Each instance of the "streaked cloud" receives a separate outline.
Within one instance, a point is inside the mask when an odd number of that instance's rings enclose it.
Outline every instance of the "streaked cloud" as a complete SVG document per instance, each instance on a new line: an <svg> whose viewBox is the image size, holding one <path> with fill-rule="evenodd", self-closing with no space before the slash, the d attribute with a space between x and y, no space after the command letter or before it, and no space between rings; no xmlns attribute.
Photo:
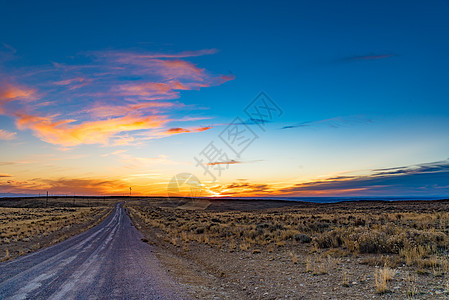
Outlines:
<svg viewBox="0 0 449 300"><path fill-rule="evenodd" d="M0 140L12 140L16 138L16 134L15 132L11 132L1 129L0 130Z"/></svg>
<svg viewBox="0 0 449 300"><path fill-rule="evenodd" d="M177 120L176 111L185 107L183 103L171 100L179 99L181 91L194 90L219 85L234 79L234 75L214 75L184 58L213 54L218 51L214 49L203 50L164 54L162 53L119 51L89 52L81 56L82 64L74 63L70 64L55 62L48 66L36 67L23 76L23 70L11 70L5 74L0 74L0 113L14 118L19 130L31 130L35 136L43 141L66 148L84 144L120 145L137 143L141 139L154 138L173 134L203 132L211 127L170 127L169 123ZM6 78L18 79L25 78L19 85ZM185 121L199 119L194 116L186 116Z"/></svg>
<svg viewBox="0 0 449 300"><path fill-rule="evenodd" d="M96 52L91 52L92 55L104 57L113 58L123 61L127 61L135 59L145 59L168 58L181 58L194 57L215 54L219 51L216 49L202 49L204 50L190 51L185 51L178 53L147 53L141 52L119 51L105 51L100 53Z"/></svg>
<svg viewBox="0 0 449 300"><path fill-rule="evenodd" d="M222 196L253 196L260 195L269 194L273 191L272 187L268 184L256 184L247 182L243 182L234 182L230 184L222 186L219 186L209 189L213 192L219 193Z"/></svg>
<svg viewBox="0 0 449 300"><path fill-rule="evenodd" d="M3 46L11 52L14 53L18 52L17 51L16 49L8 44L4 43L2 43Z"/></svg>
<svg viewBox="0 0 449 300"><path fill-rule="evenodd" d="M354 196L361 195L395 195L406 194L418 196L419 195L433 195L431 194L445 195L449 195L449 160L410 166L394 168L372 170L370 174L362 176L352 176L348 175L328 178L328 179L307 182L298 184L278 190L279 194L291 194L298 195L314 193L317 194L350 195Z"/></svg>
<svg viewBox="0 0 449 300"><path fill-rule="evenodd" d="M130 154L127 150L122 149L113 152L101 155L105 157L110 156L116 157L118 161L127 167L132 169L137 168L146 167L154 165L179 165L183 163L171 160L168 156L161 154L155 157L144 157Z"/></svg>
<svg viewBox="0 0 449 300"><path fill-rule="evenodd" d="M11 102L16 101L32 99L35 95L36 91L33 89L29 88L16 84L12 83L7 80L0 73L0 114L6 114L7 104Z"/></svg>
<svg viewBox="0 0 449 300"><path fill-rule="evenodd" d="M437 196L444 197L449 195L449 159L442 161L394 168L382 169L376 169L368 171L366 175L351 175L331 176L295 184L282 183L278 182L272 183L257 183L251 182L246 179L241 179L229 184L219 184L212 186L206 188L210 195L219 196L237 196L242 197L261 196L265 197L276 196L314 197L325 196L339 196L343 197L352 196L411 196L415 197L420 196Z"/></svg>
<svg viewBox="0 0 449 300"><path fill-rule="evenodd" d="M184 133L202 132L208 130L212 128L211 126L204 126L206 127L188 128L181 128L179 127L171 128L161 133L163 135L170 135Z"/></svg>
<svg viewBox="0 0 449 300"><path fill-rule="evenodd" d="M322 126L334 128L337 128L362 124L366 124L374 122L371 119L364 116L347 116L343 117L336 117L325 119L315 121L311 121L303 122L285 126L281 128L282 130L289 129L308 127L314 126Z"/></svg>
<svg viewBox="0 0 449 300"><path fill-rule="evenodd" d="M369 60L377 60L384 59L396 56L395 54L387 54L383 53L385 54L374 54L355 56L348 57L344 60L348 61L352 61Z"/></svg>
<svg viewBox="0 0 449 300"><path fill-rule="evenodd" d="M228 160L230 161L226 161L212 162L208 163L207 165L213 166L216 165L226 165L239 164L243 162L232 160Z"/></svg>
<svg viewBox="0 0 449 300"><path fill-rule="evenodd" d="M150 116L146 117L139 115L127 115L127 116L95 121L87 121L80 124L73 124L77 120L55 120L51 117L41 117L20 112L15 113L17 127L22 130L27 129L31 129L40 139L49 143L65 146L75 146L81 144L101 144L108 145L111 139L117 141L124 139L119 134L125 132L131 132L139 130L145 130L153 128L159 128L167 122L158 116Z"/></svg>
<svg viewBox="0 0 449 300"><path fill-rule="evenodd" d="M60 86L66 86L68 90L73 90L81 88L87 85L92 82L92 79L89 79L81 77L75 77L77 78L73 78L59 81L54 82L55 85Z"/></svg>

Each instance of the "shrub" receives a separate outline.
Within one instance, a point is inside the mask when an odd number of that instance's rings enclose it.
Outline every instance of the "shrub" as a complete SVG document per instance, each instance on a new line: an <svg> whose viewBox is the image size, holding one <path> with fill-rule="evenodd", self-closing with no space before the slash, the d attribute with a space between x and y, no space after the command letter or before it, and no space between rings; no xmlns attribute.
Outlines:
<svg viewBox="0 0 449 300"><path fill-rule="evenodd" d="M316 237L315 240L316 243L319 248L335 248L340 247L343 243L342 237L341 235L341 231L336 229L322 234Z"/></svg>
<svg viewBox="0 0 449 300"><path fill-rule="evenodd" d="M308 235L304 234L296 234L294 237L295 241L303 243L310 243L312 240Z"/></svg>
<svg viewBox="0 0 449 300"><path fill-rule="evenodd" d="M377 231L369 231L360 235L358 242L359 251L362 253L381 253L385 251L386 247L386 238L385 234Z"/></svg>

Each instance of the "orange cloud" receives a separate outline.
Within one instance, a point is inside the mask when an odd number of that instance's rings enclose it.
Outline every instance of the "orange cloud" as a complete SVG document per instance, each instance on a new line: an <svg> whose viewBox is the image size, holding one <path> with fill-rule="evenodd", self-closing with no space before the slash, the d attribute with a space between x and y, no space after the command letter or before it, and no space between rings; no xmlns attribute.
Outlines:
<svg viewBox="0 0 449 300"><path fill-rule="evenodd" d="M170 135L174 134L187 133L200 132L208 130L212 128L211 126L205 126L207 127L189 128L191 129L177 127L175 128L171 128L167 130L162 133L164 135Z"/></svg>
<svg viewBox="0 0 449 300"><path fill-rule="evenodd" d="M271 185L267 184L256 184L244 182L235 182L230 184L224 185L219 185L207 188L212 195L217 196L238 196L245 197L249 196L266 195L272 195L274 189Z"/></svg>
<svg viewBox="0 0 449 300"><path fill-rule="evenodd" d="M179 128L179 127L177 128L171 128L164 132L164 133L168 134L172 134L185 133L191 132L190 130L183 128Z"/></svg>
<svg viewBox="0 0 449 300"><path fill-rule="evenodd" d="M158 60L157 62L164 66L160 69L161 74L169 78L189 78L201 81L205 80L204 79L204 74L205 70L197 67L192 63L182 60L177 59L175 60Z"/></svg>
<svg viewBox="0 0 449 300"><path fill-rule="evenodd" d="M10 100L20 98L27 98L31 96L35 91L32 89L26 89L19 86L15 86L10 84L3 84L3 86L0 86L0 99Z"/></svg>
<svg viewBox="0 0 449 300"><path fill-rule="evenodd" d="M22 87L22 86L10 84L0 80L0 114L5 114L5 107L4 107L6 103L16 100L21 100L30 98L35 95L35 90Z"/></svg>
<svg viewBox="0 0 449 300"><path fill-rule="evenodd" d="M213 162L206 164L212 166L217 165L226 165L237 164L241 163L240 161L230 160L230 161L214 162Z"/></svg>
<svg viewBox="0 0 449 300"><path fill-rule="evenodd" d="M129 115L124 117L114 118L103 120L86 122L79 124L67 125L76 121L72 120L55 121L50 117L40 117L18 112L16 115L16 126L20 129L30 129L34 131L38 137L47 142L65 146L75 146L81 144L108 144L110 139L122 132L159 128L166 122L158 117L146 117Z"/></svg>

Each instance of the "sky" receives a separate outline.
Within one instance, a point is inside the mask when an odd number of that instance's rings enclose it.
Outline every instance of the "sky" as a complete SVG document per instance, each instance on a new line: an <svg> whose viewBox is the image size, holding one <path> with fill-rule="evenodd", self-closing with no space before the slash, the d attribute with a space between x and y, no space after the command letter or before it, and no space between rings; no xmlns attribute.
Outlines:
<svg viewBox="0 0 449 300"><path fill-rule="evenodd" d="M166 196L170 191L199 189L202 196L407 196L449 196L449 22L449 1L429 1L195 1L5 1L0 1L0 193L92 195L129 195L131 186L133 195Z"/></svg>

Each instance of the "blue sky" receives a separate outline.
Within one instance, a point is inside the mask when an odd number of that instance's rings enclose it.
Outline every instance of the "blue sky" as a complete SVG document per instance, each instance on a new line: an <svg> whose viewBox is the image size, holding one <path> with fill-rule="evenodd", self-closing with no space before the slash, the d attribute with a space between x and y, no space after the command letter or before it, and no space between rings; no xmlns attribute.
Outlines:
<svg viewBox="0 0 449 300"><path fill-rule="evenodd" d="M449 105L448 101L449 5L448 1L347 1L343 3L333 1L227 2L137 1L120 2L80 1L72 2L50 1L39 2L3 1L0 5L0 83L5 91L20 86L22 93L4 93L0 118L0 149L4 179L0 186L6 192L26 192L50 189L61 192L74 189L87 193L118 193L131 184L143 193L164 193L163 187L174 174L187 171L196 174L205 185L206 192L215 195L272 195L294 190L296 195L412 195L421 190L423 194L449 195L449 184L443 175L434 177L436 188L406 176L395 178L374 189L366 180L364 189L360 189L360 176L375 176L376 169L414 166L414 172L422 172L421 164L448 162ZM220 133L237 115L245 119L244 109L260 91L264 91L283 109L283 114L269 123L265 132L250 124L259 137L245 152L235 165L231 163L216 182L206 177L192 159L210 142L217 140ZM334 178L337 174L350 174L355 186L330 191L290 188ZM160 99L155 99L154 83L168 84L173 88ZM99 182L106 176L111 184L95 191L90 182ZM103 136L93 133L111 124L117 127ZM163 108L142 108L139 104L162 102ZM130 111L127 115L102 114L113 109ZM145 126L134 125L136 117L146 120ZM38 122L29 116L47 118ZM409 182L398 187L398 179ZM437 174L448 172L444 167ZM253 188L265 184L265 189ZM141 174L159 174L146 177Z"/></svg>

